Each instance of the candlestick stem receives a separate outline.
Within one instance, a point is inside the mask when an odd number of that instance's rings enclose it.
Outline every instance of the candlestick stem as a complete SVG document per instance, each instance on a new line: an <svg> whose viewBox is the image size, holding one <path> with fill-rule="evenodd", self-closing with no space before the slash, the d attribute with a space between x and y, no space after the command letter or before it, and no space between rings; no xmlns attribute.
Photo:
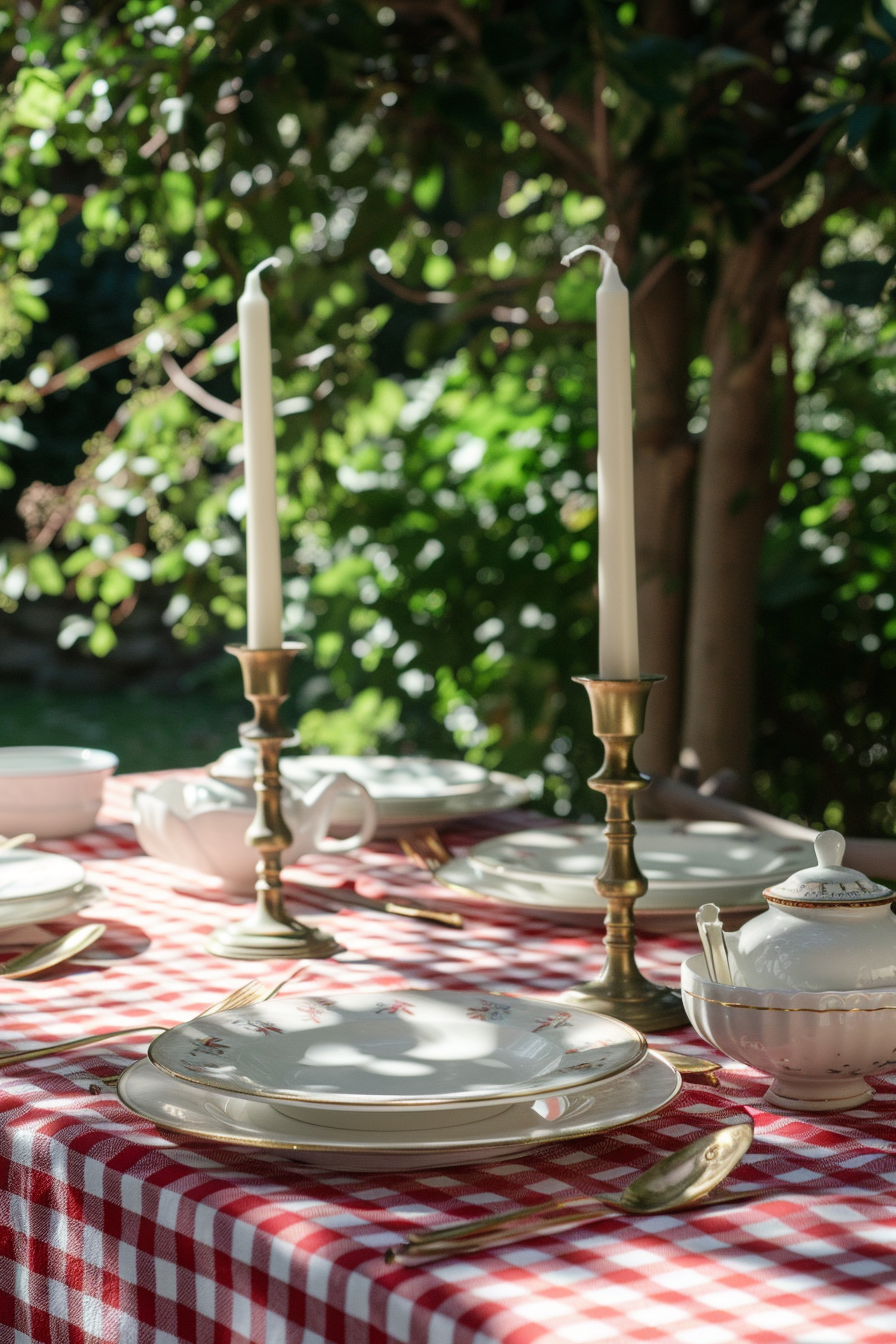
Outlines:
<svg viewBox="0 0 896 1344"><path fill-rule="evenodd" d="M288 644L272 649L250 649L243 646L229 646L227 651L237 656L242 670L245 695L256 713L252 721L240 727L241 740L258 745L258 758L255 776L256 812L245 838L258 851L255 910L246 920L216 928L206 944L206 950L222 957L249 960L323 958L344 950L332 937L291 918L284 909L281 870L282 855L293 839L282 813L279 759L282 744L292 733L280 718L280 707L287 697L290 666L301 644Z"/></svg>
<svg viewBox="0 0 896 1344"><path fill-rule="evenodd" d="M644 676L636 680L614 680L584 675L574 679L585 686L591 703L594 733L604 744L605 754L601 769L588 781L590 787L606 795L606 858L600 875L595 878L595 889L606 905L605 934L606 960L596 980L575 986L563 996L566 1002L620 1019L641 1030L652 1031L675 1027L687 1021L679 993L645 979L635 960L634 902L647 891L647 881L638 867L634 852L633 798L650 781L636 769L633 758L634 744L643 731L647 699L653 685L663 677Z"/></svg>

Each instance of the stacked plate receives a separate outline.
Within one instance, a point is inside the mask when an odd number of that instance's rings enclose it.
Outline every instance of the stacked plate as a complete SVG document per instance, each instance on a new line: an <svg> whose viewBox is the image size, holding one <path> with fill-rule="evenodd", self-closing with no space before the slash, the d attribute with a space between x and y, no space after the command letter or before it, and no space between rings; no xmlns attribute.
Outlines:
<svg viewBox="0 0 896 1344"><path fill-rule="evenodd" d="M377 834L383 838L416 826L444 824L466 816L504 810L525 804L533 794L524 779L499 772L491 772L468 762L415 757L313 755L300 757L282 756L280 763L282 777L286 785L302 796L324 775L343 772L362 785L376 802L380 823ZM215 778L245 785L252 782L255 763L255 749L243 747L228 751L208 769ZM361 817L359 801L345 794L334 812L333 834L351 834L358 830Z"/></svg>
<svg viewBox="0 0 896 1344"><path fill-rule="evenodd" d="M613 1019L547 1002L483 993L401 991L312 997L223 1012L170 1029L151 1044L148 1058L128 1068L118 1081L119 1099L134 1113L180 1135L286 1154L310 1165L356 1171L392 1171L461 1165L497 1159L612 1128L656 1112L674 1098L682 1083L677 1071L648 1052L641 1033Z"/></svg>
<svg viewBox="0 0 896 1344"><path fill-rule="evenodd" d="M638 862L649 883L648 891L636 904L635 913L642 923L665 927L693 924L693 911L709 900L723 908L728 918L751 915L764 905L763 888L812 861L813 849L809 843L780 838L737 823L719 822L639 821L634 845ZM440 869L435 880L458 893L577 918L601 919L605 906L594 890L593 880L603 864L607 848L602 825L568 825L551 829L523 831L489 840L474 847L465 859L454 860Z"/></svg>
<svg viewBox="0 0 896 1344"><path fill-rule="evenodd" d="M0 852L0 929L10 929L33 923L68 915L82 908L97 897L100 889L87 883L85 872L81 865L67 857L21 849Z"/></svg>

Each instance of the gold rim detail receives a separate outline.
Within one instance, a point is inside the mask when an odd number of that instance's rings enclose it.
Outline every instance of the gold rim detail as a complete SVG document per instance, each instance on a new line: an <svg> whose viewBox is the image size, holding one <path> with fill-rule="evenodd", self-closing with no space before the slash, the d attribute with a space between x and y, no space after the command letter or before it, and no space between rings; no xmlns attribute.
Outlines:
<svg viewBox="0 0 896 1344"><path fill-rule="evenodd" d="M835 900L816 902L812 902L804 900L788 900L775 896L771 896L766 892L764 894L769 903L795 908L829 909L834 908L864 908L887 904L893 904L893 897L890 893L875 900L862 901L846 900Z"/></svg>
<svg viewBox="0 0 896 1344"><path fill-rule="evenodd" d="M435 883L460 895L473 898L480 902L498 906L501 910L527 912L534 918L540 918L545 911L551 914L585 915L602 917L606 912L606 907L536 905L525 902L510 901L469 888L445 879L436 872L431 875ZM635 906L635 921L644 918L681 918L695 915L697 907L656 907ZM748 903L721 907L721 915L737 916L761 912L761 903Z"/></svg>
<svg viewBox="0 0 896 1344"><path fill-rule="evenodd" d="M120 1083L134 1065L130 1065L118 1078L115 1085L120 1104L130 1112L161 1130L183 1135L200 1141L217 1142L243 1147L261 1148L281 1151L330 1153L336 1158L342 1154L365 1154L373 1156L397 1156L410 1158L427 1155L441 1150L447 1153L458 1153L477 1148L522 1147L534 1148L578 1139L644 1120L658 1114L676 1099L684 1083L681 1074L670 1065L666 1065L676 1076L676 1087L667 1099L652 1109L605 1125L595 1124L557 1136L538 1139L518 1138L471 1143L463 1147L451 1147L444 1144L435 1144L431 1147L412 1149L403 1148L341 1147L265 1139L254 1139L214 1133L203 1133L171 1123L163 1122L128 1105L121 1096ZM135 1064L145 1062L139 1059Z"/></svg>
<svg viewBox="0 0 896 1344"><path fill-rule="evenodd" d="M823 1008L796 1007L792 1008L769 1005L754 1005L716 999L701 995L683 987L682 994L700 1001L716 1005L752 1011L766 1011L788 1013L804 1013L827 1014L835 1012L847 1013L862 1012L867 1013L885 1011L896 1011L896 1003L877 1007ZM808 993L813 991L795 991ZM829 991L834 994L838 991ZM896 988L892 991L896 994ZM849 993L854 991L843 991Z"/></svg>

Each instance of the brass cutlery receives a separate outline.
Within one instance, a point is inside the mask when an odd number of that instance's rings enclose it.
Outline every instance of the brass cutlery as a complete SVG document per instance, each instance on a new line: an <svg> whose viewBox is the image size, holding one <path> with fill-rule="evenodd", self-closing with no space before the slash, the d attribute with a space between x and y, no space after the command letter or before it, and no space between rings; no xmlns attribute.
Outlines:
<svg viewBox="0 0 896 1344"><path fill-rule="evenodd" d="M402 837L399 842L402 851L408 860L416 867L432 872L439 866L432 855L428 857L414 846L408 838Z"/></svg>
<svg viewBox="0 0 896 1344"><path fill-rule="evenodd" d="M444 864L450 861L452 856L442 840L438 832L433 827L429 827L415 833L415 837L424 848L428 852L440 863Z"/></svg>
<svg viewBox="0 0 896 1344"><path fill-rule="evenodd" d="M720 1083L716 1073L724 1066L715 1061L675 1051L670 1051L651 1047L651 1053L677 1069L679 1073L686 1077L690 1075L701 1075L705 1084L714 1087L719 1087Z"/></svg>
<svg viewBox="0 0 896 1344"><path fill-rule="evenodd" d="M427 921L458 929L464 927L463 917L458 912L440 911L389 899L382 901L362 896L353 891L348 892L312 889L302 887L302 895L319 905L337 909L355 907L371 911Z"/></svg>
<svg viewBox="0 0 896 1344"><path fill-rule="evenodd" d="M608 1217L656 1214L681 1210L698 1204L739 1202L769 1192L760 1188L724 1194L712 1200L706 1199L737 1166L750 1147L754 1133L751 1120L730 1125L699 1138L677 1152L659 1160L615 1195L577 1196L553 1200L535 1206L431 1230L409 1233L404 1244L385 1253L387 1262L409 1266L506 1245L551 1232L566 1230Z"/></svg>
<svg viewBox="0 0 896 1344"><path fill-rule="evenodd" d="M104 923L90 923L79 927L49 942L32 947L25 952L0 965L0 978L19 979L34 975L77 956L95 943L107 931Z"/></svg>
<svg viewBox="0 0 896 1344"><path fill-rule="evenodd" d="M14 1053L0 1055L0 1068L88 1046L150 1032L162 1032L169 1029L170 1024L138 1023L103 1032ZM272 986L259 980L249 982L195 1016L206 1017L220 1012L265 1002L271 999L305 967L298 967L282 980Z"/></svg>
<svg viewBox="0 0 896 1344"><path fill-rule="evenodd" d="M404 854L414 865L432 873L451 860L451 855L434 828L415 832L409 837L400 838L399 843Z"/></svg>

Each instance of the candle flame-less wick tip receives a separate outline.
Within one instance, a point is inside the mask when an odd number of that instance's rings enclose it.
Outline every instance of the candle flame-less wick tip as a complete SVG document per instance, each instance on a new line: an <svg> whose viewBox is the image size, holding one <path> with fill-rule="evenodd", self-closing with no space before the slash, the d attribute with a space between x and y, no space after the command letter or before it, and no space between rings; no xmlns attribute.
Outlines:
<svg viewBox="0 0 896 1344"><path fill-rule="evenodd" d="M561 258L561 264L566 267L576 260L584 254L589 252L598 253L605 263L613 264L613 258L605 249L598 246L588 244L575 249Z"/></svg>
<svg viewBox="0 0 896 1344"><path fill-rule="evenodd" d="M275 256L270 256L259 263L247 274L251 276L257 276L265 269L269 267L278 267L282 264L280 258Z"/></svg>

